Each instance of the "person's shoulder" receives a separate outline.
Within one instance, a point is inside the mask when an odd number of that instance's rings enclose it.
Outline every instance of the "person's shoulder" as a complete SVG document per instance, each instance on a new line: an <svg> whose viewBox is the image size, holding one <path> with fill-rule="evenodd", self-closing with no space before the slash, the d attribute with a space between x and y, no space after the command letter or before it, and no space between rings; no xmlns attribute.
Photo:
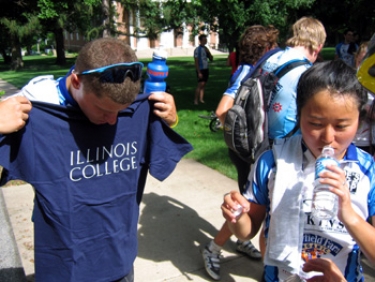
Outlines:
<svg viewBox="0 0 375 282"><path fill-rule="evenodd" d="M267 71L265 72L270 72L276 69L279 65L280 58L285 51L286 50L282 49L280 50L274 54L273 54L267 58L261 66L262 70Z"/></svg>
<svg viewBox="0 0 375 282"><path fill-rule="evenodd" d="M50 90L51 87L55 87L57 82L54 78L54 76L52 75L42 75L44 76L39 76L35 77L28 82L22 89L22 90L35 91L41 91Z"/></svg>
<svg viewBox="0 0 375 282"><path fill-rule="evenodd" d="M288 47L283 50L281 50L267 59L266 63L263 68L268 71L273 71L278 67L279 67L288 62L295 60L307 60L303 53L296 49L294 48ZM301 65L296 67L287 74L290 76L290 74L289 73L294 73L294 74L303 72L307 69L311 67L311 65L307 61L306 64Z"/></svg>
<svg viewBox="0 0 375 282"><path fill-rule="evenodd" d="M40 101L54 103L58 103L57 86L56 88L58 82L55 80L53 75L44 75L42 76L38 76L30 80L29 83L22 88L20 94L32 101Z"/></svg>
<svg viewBox="0 0 375 282"><path fill-rule="evenodd" d="M33 78L29 81L27 85L36 85L40 83L48 83L52 81L55 81L53 75L41 75L43 76L38 76Z"/></svg>
<svg viewBox="0 0 375 282"><path fill-rule="evenodd" d="M344 44L344 42L339 42L336 46L336 48L338 48Z"/></svg>
<svg viewBox="0 0 375 282"><path fill-rule="evenodd" d="M256 159L257 168L264 171L264 170L268 171L271 169L276 166L274 155L272 149L268 149L270 150L267 150L260 155L257 160Z"/></svg>
<svg viewBox="0 0 375 282"><path fill-rule="evenodd" d="M200 49L200 45L198 45L194 50L194 57L197 57L199 52L198 50Z"/></svg>
<svg viewBox="0 0 375 282"><path fill-rule="evenodd" d="M365 151L357 147L353 144L350 145L347 151L347 159L352 160L358 161L358 163L365 167L372 167L372 169L375 169L375 161L372 155Z"/></svg>

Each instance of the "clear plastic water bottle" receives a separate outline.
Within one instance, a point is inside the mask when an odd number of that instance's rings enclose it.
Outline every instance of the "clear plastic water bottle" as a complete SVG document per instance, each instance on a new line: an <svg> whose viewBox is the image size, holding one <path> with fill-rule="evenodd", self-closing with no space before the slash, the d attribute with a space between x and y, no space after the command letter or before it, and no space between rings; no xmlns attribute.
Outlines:
<svg viewBox="0 0 375 282"><path fill-rule="evenodd" d="M153 54L152 62L149 63L147 67L147 72L148 78L145 82L144 87L144 93L148 93L162 91L163 93L166 89L166 84L165 79L167 78L169 69L166 63L167 53L163 50L156 50Z"/></svg>
<svg viewBox="0 0 375 282"><path fill-rule="evenodd" d="M326 166L330 164L339 166L339 162L334 156L334 149L329 146L325 146L322 150L321 155L316 159L315 168L315 174L314 189L312 205L312 216L317 219L322 219L329 220L337 215L338 204L338 200L337 195L329 191L329 185L319 183L319 175L322 171L326 170Z"/></svg>

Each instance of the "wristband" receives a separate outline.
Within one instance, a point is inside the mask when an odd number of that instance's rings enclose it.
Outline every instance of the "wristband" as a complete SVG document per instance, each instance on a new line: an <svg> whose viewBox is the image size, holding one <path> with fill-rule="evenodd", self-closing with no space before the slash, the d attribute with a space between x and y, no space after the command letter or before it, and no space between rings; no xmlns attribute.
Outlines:
<svg viewBox="0 0 375 282"><path fill-rule="evenodd" d="M171 126L170 124L170 128L173 128L177 126L179 121L179 118L177 114L176 115L176 120Z"/></svg>

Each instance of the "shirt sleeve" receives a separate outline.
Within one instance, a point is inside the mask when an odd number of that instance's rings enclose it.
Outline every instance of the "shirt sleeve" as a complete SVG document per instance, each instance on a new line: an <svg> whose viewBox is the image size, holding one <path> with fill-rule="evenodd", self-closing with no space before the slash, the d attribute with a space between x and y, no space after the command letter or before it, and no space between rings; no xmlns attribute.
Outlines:
<svg viewBox="0 0 375 282"><path fill-rule="evenodd" d="M181 136L178 134L165 123L159 120L155 115L151 115L150 130L150 141L149 145L150 159L150 174L157 179L161 181L167 178L171 174L182 157L193 149L192 145Z"/></svg>
<svg viewBox="0 0 375 282"><path fill-rule="evenodd" d="M235 73L234 73L230 83L231 83L230 87L225 91L223 95L226 95L231 97L235 99L237 95L239 89L241 85L241 83L247 75L248 75L252 68L250 65L240 65Z"/></svg>
<svg viewBox="0 0 375 282"><path fill-rule="evenodd" d="M249 175L249 179L246 185L246 188L244 193L244 197L250 201L260 205L269 205L269 192L268 185L273 183L273 176L275 172L275 162L273 156L272 150L268 150L261 155L253 166Z"/></svg>

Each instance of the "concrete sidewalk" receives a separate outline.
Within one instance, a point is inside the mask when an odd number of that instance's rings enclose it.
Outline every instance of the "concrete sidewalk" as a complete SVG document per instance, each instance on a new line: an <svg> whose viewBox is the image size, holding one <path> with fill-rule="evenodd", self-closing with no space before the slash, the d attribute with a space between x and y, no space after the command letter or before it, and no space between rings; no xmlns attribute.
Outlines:
<svg viewBox="0 0 375 282"><path fill-rule="evenodd" d="M164 181L160 182L149 176L141 206L141 212L138 229L139 245L139 252L135 264L135 282L155 282L212 281L206 273L203 265L200 250L208 241L216 235L224 221L221 215L220 207L224 193L236 188L236 182L201 164L189 159L183 159L169 178ZM34 266L33 255L33 226L30 219L32 210L33 192L31 185L25 185L5 187L1 189L3 193L12 224L23 265L28 281L33 281ZM262 270L262 262L254 261L235 252L235 238L232 238L225 246L222 259L221 274L223 282L234 281L240 282L251 281L260 281ZM375 281L375 270L368 266L368 262L364 258L363 263L367 281ZM258 246L258 237L253 240L254 245Z"/></svg>
<svg viewBox="0 0 375 282"><path fill-rule="evenodd" d="M141 282L160 281L178 282L183 281L211 281L205 271L200 250L217 233L224 221L220 208L222 202L223 194L236 187L236 182L197 162L187 159L183 159L169 178L162 183L149 176L147 182L144 196L142 200L138 231L139 237L139 248L138 257L135 262L135 281ZM33 205L33 190L29 184L16 186L6 186L1 189L4 196L25 272L29 281L33 281L34 266L33 253L33 226L30 219ZM235 238L227 243L223 252L222 269L222 281L259 281L262 271L262 263L258 261L253 261L235 252ZM258 247L258 239L254 239L254 244Z"/></svg>
<svg viewBox="0 0 375 282"><path fill-rule="evenodd" d="M0 80L0 91L5 91L5 95L1 96L5 98L6 97L14 94L18 92L19 90L19 89L7 82L1 79Z"/></svg>

